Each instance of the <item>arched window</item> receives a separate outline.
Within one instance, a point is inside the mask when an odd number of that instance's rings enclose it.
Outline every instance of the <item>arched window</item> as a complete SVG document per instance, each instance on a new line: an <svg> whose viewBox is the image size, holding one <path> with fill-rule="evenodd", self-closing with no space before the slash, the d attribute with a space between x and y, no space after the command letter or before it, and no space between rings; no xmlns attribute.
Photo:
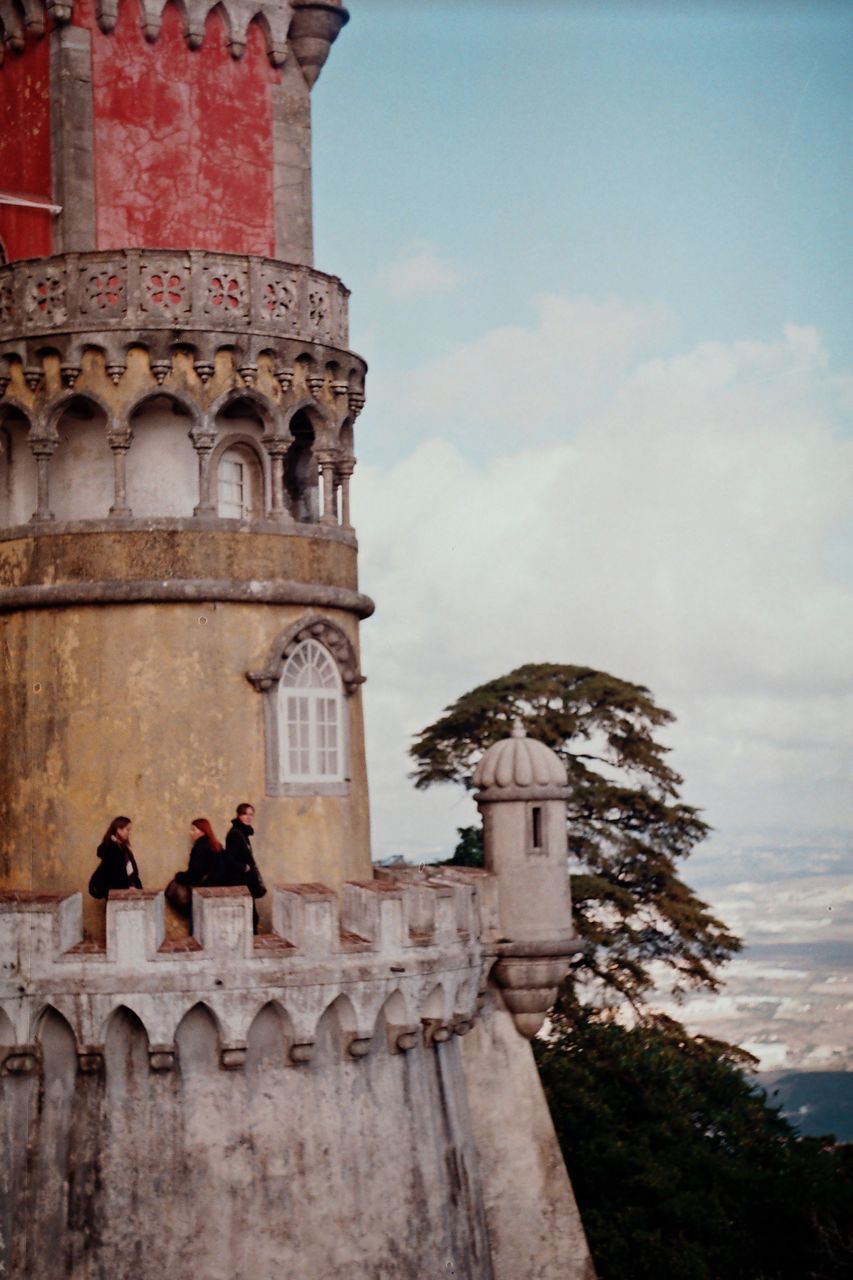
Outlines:
<svg viewBox="0 0 853 1280"><path fill-rule="evenodd" d="M299 644L286 660L279 684L279 728L281 781L288 783L341 783L345 778L344 705L341 678L336 664L326 649L315 640L309 639Z"/></svg>
<svg viewBox="0 0 853 1280"><path fill-rule="evenodd" d="M259 518L263 513L263 482L261 468L253 451L248 446L236 445L225 450L220 459L218 467L218 515L222 518L246 520Z"/></svg>

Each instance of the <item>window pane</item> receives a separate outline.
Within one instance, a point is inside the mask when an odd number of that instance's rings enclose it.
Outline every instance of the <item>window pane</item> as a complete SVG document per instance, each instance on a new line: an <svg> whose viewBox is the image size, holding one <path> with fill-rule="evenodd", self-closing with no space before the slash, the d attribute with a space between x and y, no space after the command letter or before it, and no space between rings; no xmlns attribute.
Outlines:
<svg viewBox="0 0 853 1280"><path fill-rule="evenodd" d="M286 661L282 673L278 697L281 752L282 781L327 782L342 779L344 766L342 730L343 720L343 692L337 665L329 652L317 641L310 639L297 645Z"/></svg>
<svg viewBox="0 0 853 1280"><path fill-rule="evenodd" d="M220 462L218 483L219 515L223 518L243 518L245 513L245 485L244 464L226 457Z"/></svg>

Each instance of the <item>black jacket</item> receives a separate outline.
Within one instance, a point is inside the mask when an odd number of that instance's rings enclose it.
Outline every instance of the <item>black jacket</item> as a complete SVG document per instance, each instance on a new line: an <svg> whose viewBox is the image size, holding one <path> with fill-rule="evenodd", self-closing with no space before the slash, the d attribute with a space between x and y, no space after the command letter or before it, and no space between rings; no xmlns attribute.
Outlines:
<svg viewBox="0 0 853 1280"><path fill-rule="evenodd" d="M106 891L134 888L141 889L142 884L134 855L129 845L122 844L113 837L99 844L97 855L102 861L106 869ZM133 869L128 874L127 865L128 861Z"/></svg>
<svg viewBox="0 0 853 1280"><path fill-rule="evenodd" d="M255 864L250 838L254 833L254 828L235 818L227 835L224 853L223 885L245 885L247 881L247 873Z"/></svg>
<svg viewBox="0 0 853 1280"><path fill-rule="evenodd" d="M194 887L216 887L225 884L224 873L224 849L215 850L207 836L202 836L194 842L190 855L188 870L186 874L187 883Z"/></svg>

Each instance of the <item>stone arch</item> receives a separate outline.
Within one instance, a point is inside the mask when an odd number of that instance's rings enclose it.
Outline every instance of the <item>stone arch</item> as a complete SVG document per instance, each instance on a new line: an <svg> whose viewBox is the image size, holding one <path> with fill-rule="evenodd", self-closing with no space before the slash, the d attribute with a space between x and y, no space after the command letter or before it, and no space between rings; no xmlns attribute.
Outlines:
<svg viewBox="0 0 853 1280"><path fill-rule="evenodd" d="M172 389L149 387L128 406L124 435L129 444L126 456L127 507L138 517L190 517L198 499L198 464L192 442L194 433L203 427L203 414L191 397Z"/></svg>
<svg viewBox="0 0 853 1280"><path fill-rule="evenodd" d="M247 1035L246 1070L250 1075L254 1073L262 1074L270 1069L290 1065L289 1053L295 1037L290 1017L278 1001L273 1000L266 1003L258 1010L251 1024Z"/></svg>
<svg viewBox="0 0 853 1280"><path fill-rule="evenodd" d="M32 420L25 407L7 395L0 403L0 527L19 525L29 520L36 508L38 499L37 464L29 443L32 435Z"/></svg>
<svg viewBox="0 0 853 1280"><path fill-rule="evenodd" d="M102 414L107 424L111 423L113 415L109 405L95 392L88 389L79 391L69 387L48 402L41 415L46 435L56 435L59 423L68 410L76 404L89 405L91 409Z"/></svg>
<svg viewBox="0 0 853 1280"><path fill-rule="evenodd" d="M384 1047L392 1052L407 1052L415 1047L418 1042L420 1029L417 1013L412 1010L409 1002L400 989L396 988L387 998L379 1010L375 1019L372 1036L372 1048Z"/></svg>
<svg viewBox="0 0 853 1280"><path fill-rule="evenodd" d="M195 1004L184 1014L175 1032L175 1045L181 1073L184 1078L202 1074L208 1074L218 1066L221 1041L220 1024L215 1014L205 1002L201 1001Z"/></svg>
<svg viewBox="0 0 853 1280"><path fill-rule="evenodd" d="M138 1015L125 1004L114 1009L108 1020L104 1037L104 1059L108 1095L113 1106L121 1106L140 1091L147 1080L149 1069L149 1038L145 1027Z"/></svg>
<svg viewBox="0 0 853 1280"><path fill-rule="evenodd" d="M420 1013L422 1020L435 1020L444 1021L446 1017L446 997L443 985L439 982L431 990L422 1004Z"/></svg>
<svg viewBox="0 0 853 1280"><path fill-rule="evenodd" d="M298 522L315 523L319 521L320 513L319 471L316 454L319 441L314 424L314 406L309 400L297 405L289 415L287 424L292 440L284 464L284 479L285 499L292 517Z"/></svg>
<svg viewBox="0 0 853 1280"><path fill-rule="evenodd" d="M287 434L281 412L276 404L259 391L252 387L230 387L212 403L208 410L208 418L219 428L221 419L237 416L234 410L244 404L247 410L245 416L249 418L254 417L260 424L263 435L277 435Z"/></svg>
<svg viewBox="0 0 853 1280"><path fill-rule="evenodd" d="M341 456L350 459L354 459L354 420L350 414L343 421L339 430L338 437L338 442Z"/></svg>
<svg viewBox="0 0 853 1280"><path fill-rule="evenodd" d="M47 1004L39 1012L34 1022L35 1033L33 1038L41 1047L46 1072L49 1058L55 1057L58 1062L63 1063L75 1074L77 1066L77 1043L73 1030L67 1018L52 1004Z"/></svg>
<svg viewBox="0 0 853 1280"><path fill-rule="evenodd" d="M284 415L285 421L293 436L292 422L301 414L307 419L313 433L317 448L330 448L336 446L335 422L326 407L311 397L303 396L287 408Z"/></svg>
<svg viewBox="0 0 853 1280"><path fill-rule="evenodd" d="M107 518L115 501L115 470L109 440L112 414L99 397L88 392L72 392L50 405L48 420L57 446L49 464L50 488L50 507L57 520L82 520Z"/></svg>
<svg viewBox="0 0 853 1280"><path fill-rule="evenodd" d="M167 400L178 406L182 412L192 419L194 426L199 426L203 418L202 410L192 397L177 389L158 387L147 388L127 407L125 414L128 425L132 428L134 418L137 418L148 403L160 399Z"/></svg>
<svg viewBox="0 0 853 1280"><path fill-rule="evenodd" d="M357 1021L354 1006L346 994L340 993L326 1007L318 1020L315 1032L315 1044L314 1061L323 1062L339 1062L346 1053L347 1045L355 1037L357 1030Z"/></svg>

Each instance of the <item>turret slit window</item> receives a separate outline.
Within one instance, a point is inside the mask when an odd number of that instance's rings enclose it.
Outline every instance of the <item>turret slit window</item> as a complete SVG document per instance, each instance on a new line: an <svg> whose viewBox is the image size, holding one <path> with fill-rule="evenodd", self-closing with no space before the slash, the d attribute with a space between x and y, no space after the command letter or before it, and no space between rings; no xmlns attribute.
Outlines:
<svg viewBox="0 0 853 1280"><path fill-rule="evenodd" d="M338 783L344 781L343 698L340 676L336 664L324 647L313 639L301 643L286 660L279 685L279 719L283 781L291 783Z"/></svg>
<svg viewBox="0 0 853 1280"><path fill-rule="evenodd" d="M542 832L542 809L538 806L533 806L531 811L532 829L532 848L537 851L542 849L543 845Z"/></svg>

